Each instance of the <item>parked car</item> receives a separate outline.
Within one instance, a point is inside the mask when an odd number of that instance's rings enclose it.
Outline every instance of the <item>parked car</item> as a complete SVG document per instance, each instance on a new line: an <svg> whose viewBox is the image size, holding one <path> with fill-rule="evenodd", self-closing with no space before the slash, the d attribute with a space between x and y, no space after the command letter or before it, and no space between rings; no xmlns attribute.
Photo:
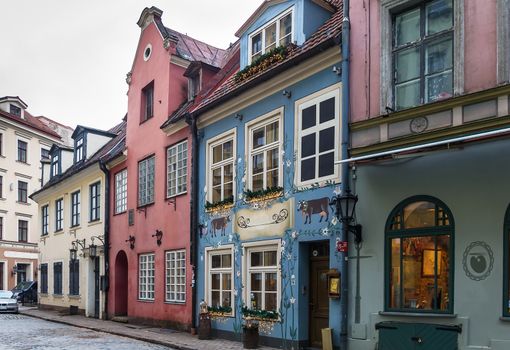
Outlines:
<svg viewBox="0 0 510 350"><path fill-rule="evenodd" d="M37 281L25 281L19 283L16 287L11 290L18 302L25 303L37 303Z"/></svg>
<svg viewBox="0 0 510 350"><path fill-rule="evenodd" d="M19 311L17 299L14 297L14 293L11 291L7 291L3 290L1 291L0 292L0 312L11 312L18 313Z"/></svg>

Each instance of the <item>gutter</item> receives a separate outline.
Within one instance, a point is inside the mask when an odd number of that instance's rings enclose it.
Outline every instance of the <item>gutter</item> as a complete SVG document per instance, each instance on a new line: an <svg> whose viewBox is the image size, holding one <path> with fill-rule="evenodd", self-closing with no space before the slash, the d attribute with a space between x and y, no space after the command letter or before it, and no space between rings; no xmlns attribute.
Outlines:
<svg viewBox="0 0 510 350"><path fill-rule="evenodd" d="M109 235L110 229L110 173L105 164L102 160L99 160L100 169L104 172L105 176L105 191L104 200L105 204L104 235L104 252L105 274L105 280L107 281L104 287L105 296L104 309L104 314L108 320L108 301L109 279L109 263L110 255L109 257L110 241Z"/></svg>
<svg viewBox="0 0 510 350"><path fill-rule="evenodd" d="M341 64L342 68L342 116L341 123L342 127L341 142L341 149L342 159L347 159L349 156L349 143L350 97L350 30L349 7L349 0L343 0L343 10L342 33L341 50L342 60ZM341 301L340 309L341 317L340 342L340 349L347 349L348 302L349 290L348 280L348 258L349 254L348 251L344 253L344 259L342 259L341 272L341 284L342 288L340 301ZM349 167L349 163L342 163L341 166L342 195L350 190ZM341 241L348 241L349 235L348 223L342 224Z"/></svg>
<svg viewBox="0 0 510 350"><path fill-rule="evenodd" d="M185 119L190 128L190 132L192 136L192 151L191 178L190 201L190 263L192 270L192 279L191 283L192 293L192 328L198 327L197 318L197 302L196 277L196 272L198 249L198 240L196 236L198 233L198 223L199 219L198 214L198 171L199 167L198 146L198 141L197 120L189 114L187 114Z"/></svg>

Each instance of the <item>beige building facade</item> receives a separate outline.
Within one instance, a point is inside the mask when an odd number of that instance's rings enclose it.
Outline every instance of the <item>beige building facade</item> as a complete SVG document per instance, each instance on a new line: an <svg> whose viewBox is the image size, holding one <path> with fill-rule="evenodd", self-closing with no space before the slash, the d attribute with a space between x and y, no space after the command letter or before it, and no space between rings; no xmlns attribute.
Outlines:
<svg viewBox="0 0 510 350"><path fill-rule="evenodd" d="M0 290L9 290L15 287L19 282L36 280L38 273L38 251L37 246L39 239L39 213L37 204L30 199L29 194L41 188L41 158L46 157L52 145L61 143L60 136L26 111L27 105L18 97L0 97Z"/></svg>

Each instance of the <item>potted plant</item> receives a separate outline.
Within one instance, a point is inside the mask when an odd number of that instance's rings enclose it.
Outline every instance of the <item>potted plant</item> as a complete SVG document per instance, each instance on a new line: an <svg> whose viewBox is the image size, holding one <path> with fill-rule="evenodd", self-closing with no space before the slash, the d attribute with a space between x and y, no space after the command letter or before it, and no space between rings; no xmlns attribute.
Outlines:
<svg viewBox="0 0 510 350"><path fill-rule="evenodd" d="M264 325L270 324L272 325L279 320L279 316L278 312L274 311L260 310L255 308L250 310L247 306L243 306L242 313L244 321L243 328L243 347L246 349L254 349L258 348L259 336L259 329ZM266 329L268 327L262 327L262 330Z"/></svg>

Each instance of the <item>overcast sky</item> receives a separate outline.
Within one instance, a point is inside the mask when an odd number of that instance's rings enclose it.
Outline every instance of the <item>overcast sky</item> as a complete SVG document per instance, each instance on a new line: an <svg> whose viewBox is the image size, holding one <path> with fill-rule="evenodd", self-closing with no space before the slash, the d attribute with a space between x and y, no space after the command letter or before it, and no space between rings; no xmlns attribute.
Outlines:
<svg viewBox="0 0 510 350"><path fill-rule="evenodd" d="M166 26L221 48L225 48L236 39L234 34L263 0L152 0L0 0L0 32L2 36L0 43L0 96L12 95L21 97L28 106L28 111L33 115L43 115L73 127L78 124L107 129L120 121L126 112L127 104L125 77L131 66L140 32L136 23L144 7L155 6L163 10L163 22Z"/></svg>

